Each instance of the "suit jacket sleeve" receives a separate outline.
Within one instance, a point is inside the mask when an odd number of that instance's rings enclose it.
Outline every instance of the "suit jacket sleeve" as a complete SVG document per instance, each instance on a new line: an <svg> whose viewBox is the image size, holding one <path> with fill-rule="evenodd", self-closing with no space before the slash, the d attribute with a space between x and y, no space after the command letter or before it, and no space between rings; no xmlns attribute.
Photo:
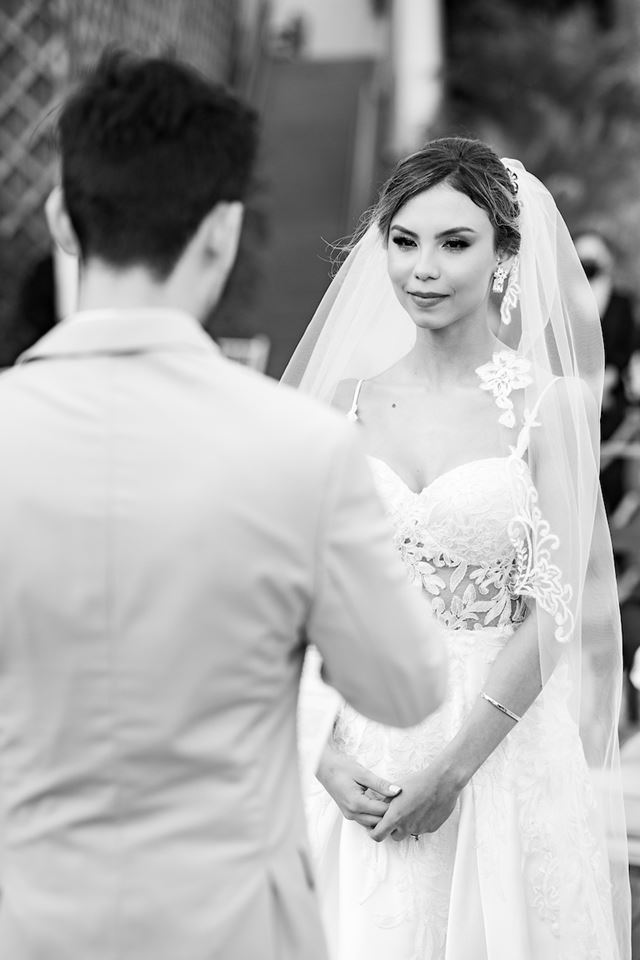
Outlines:
<svg viewBox="0 0 640 960"><path fill-rule="evenodd" d="M359 713L390 726L415 725L438 706L444 695L446 663L442 632L419 590L409 584L404 567L392 544L392 532L376 493L372 475L352 431L346 425L325 488L324 507L318 531L316 589L307 627L308 639L317 647L324 661L323 676Z"/></svg>

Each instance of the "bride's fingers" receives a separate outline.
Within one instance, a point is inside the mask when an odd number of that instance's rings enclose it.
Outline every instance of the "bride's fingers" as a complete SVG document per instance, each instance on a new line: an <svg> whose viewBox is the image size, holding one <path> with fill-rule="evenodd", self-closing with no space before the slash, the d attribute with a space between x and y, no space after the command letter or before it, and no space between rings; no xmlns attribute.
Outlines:
<svg viewBox="0 0 640 960"><path fill-rule="evenodd" d="M372 772L362 768L358 776L358 783L362 786L365 791L369 788L378 794L389 799L389 800L401 793L401 787L395 784L390 783Z"/></svg>
<svg viewBox="0 0 640 960"><path fill-rule="evenodd" d="M373 815L361 814L356 820L360 825L364 827L368 830L374 829L380 821L380 817L372 816Z"/></svg>
<svg viewBox="0 0 640 960"><path fill-rule="evenodd" d="M392 798L386 796L378 793L378 792L371 788L367 788L363 795L369 798L381 801L388 805Z"/></svg>
<svg viewBox="0 0 640 960"><path fill-rule="evenodd" d="M356 813L359 813L374 816L379 819L388 811L388 804L379 800L371 799L364 795L355 803Z"/></svg>
<svg viewBox="0 0 640 960"><path fill-rule="evenodd" d="M398 829L396 817L393 812L393 808L390 808L373 830L370 837L377 842L380 842L388 837L396 829Z"/></svg>
<svg viewBox="0 0 640 960"><path fill-rule="evenodd" d="M409 833L402 829L397 828L390 833L390 838L394 841L398 842L405 839L409 836Z"/></svg>

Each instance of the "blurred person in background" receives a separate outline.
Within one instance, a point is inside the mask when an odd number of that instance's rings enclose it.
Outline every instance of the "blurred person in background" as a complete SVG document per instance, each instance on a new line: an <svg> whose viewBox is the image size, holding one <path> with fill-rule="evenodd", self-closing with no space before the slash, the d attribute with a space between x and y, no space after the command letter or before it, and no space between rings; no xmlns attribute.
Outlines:
<svg viewBox="0 0 640 960"><path fill-rule="evenodd" d="M295 60L304 54L305 47L307 40L307 24L304 14L294 14L288 18L286 22L282 24L274 39L273 48L274 55L282 59Z"/></svg>
<svg viewBox="0 0 640 960"><path fill-rule="evenodd" d="M601 420L601 438L603 442L609 440L623 421L628 405L626 383L631 359L637 344L633 300L627 292L617 288L614 280L615 266L614 255L610 242L600 233L591 229L577 234L574 239L576 249L596 300L601 319L605 354L605 373ZM623 459L616 458L601 472L601 484L607 513L611 514L619 504L625 492L624 476L625 466Z"/></svg>
<svg viewBox="0 0 640 960"><path fill-rule="evenodd" d="M388 527L351 427L325 409L223 358L200 324L218 302L236 256L257 141L257 117L251 108L176 61L114 52L66 99L59 117L62 177L47 206L51 235L80 260L79 307L0 376L0 706L3 842L0 876L0 956L5 960L299 960L322 960L325 950L308 856L296 753L296 700L306 637L322 652L326 677L354 707L388 724L415 724L441 701L446 670L439 628L427 621L388 541ZM372 776L370 785L394 795L392 785Z"/></svg>
<svg viewBox="0 0 640 960"><path fill-rule="evenodd" d="M346 704L339 711L308 799L308 814L327 934L336 960L629 960L629 882L617 739L621 686L620 628L614 568L596 469L604 362L599 318L570 236L548 191L515 160L501 160L481 142L451 138L434 141L399 164L384 187L366 228L337 274L284 374L286 381L340 409L359 425L409 578L421 592L426 618L435 612L447 630L451 664L447 700L436 713L411 731L398 731L367 720ZM372 772L402 787L392 800L361 787ZM500 340L493 334L489 301L492 289L500 299Z"/></svg>

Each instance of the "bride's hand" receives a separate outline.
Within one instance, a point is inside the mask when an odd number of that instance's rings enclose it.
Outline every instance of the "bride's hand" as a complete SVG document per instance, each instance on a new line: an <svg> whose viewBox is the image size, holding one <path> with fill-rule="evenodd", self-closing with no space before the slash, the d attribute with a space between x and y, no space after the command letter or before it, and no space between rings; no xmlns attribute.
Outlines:
<svg viewBox="0 0 640 960"><path fill-rule="evenodd" d="M322 755L316 774L317 778L334 800L345 818L356 822L370 830L377 825L387 811L389 802L400 793L401 788L387 782L361 765L351 758L334 750L331 746L327 745Z"/></svg>
<svg viewBox="0 0 640 960"><path fill-rule="evenodd" d="M449 818L455 807L461 787L452 776L446 765L435 760L427 769L403 779L402 793L391 801L384 816L371 832L372 839L378 842L390 837L394 840L401 840L410 836L434 832Z"/></svg>

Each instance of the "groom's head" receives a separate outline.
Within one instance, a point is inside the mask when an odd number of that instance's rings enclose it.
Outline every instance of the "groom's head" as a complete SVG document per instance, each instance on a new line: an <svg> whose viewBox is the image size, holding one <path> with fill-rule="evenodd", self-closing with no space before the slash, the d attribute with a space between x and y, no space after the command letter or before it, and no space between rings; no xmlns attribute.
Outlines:
<svg viewBox="0 0 640 960"><path fill-rule="evenodd" d="M117 51L104 55L94 72L69 96L63 106L58 123L61 158L61 193L49 216L53 234L67 246L75 241L83 268L97 262L115 272L142 271L162 286L176 275L189 285L200 284L201 310L207 310L218 298L235 257L242 220L242 203L250 182L256 150L258 129L256 113L222 86L211 84L186 65L163 57L144 58Z"/></svg>

